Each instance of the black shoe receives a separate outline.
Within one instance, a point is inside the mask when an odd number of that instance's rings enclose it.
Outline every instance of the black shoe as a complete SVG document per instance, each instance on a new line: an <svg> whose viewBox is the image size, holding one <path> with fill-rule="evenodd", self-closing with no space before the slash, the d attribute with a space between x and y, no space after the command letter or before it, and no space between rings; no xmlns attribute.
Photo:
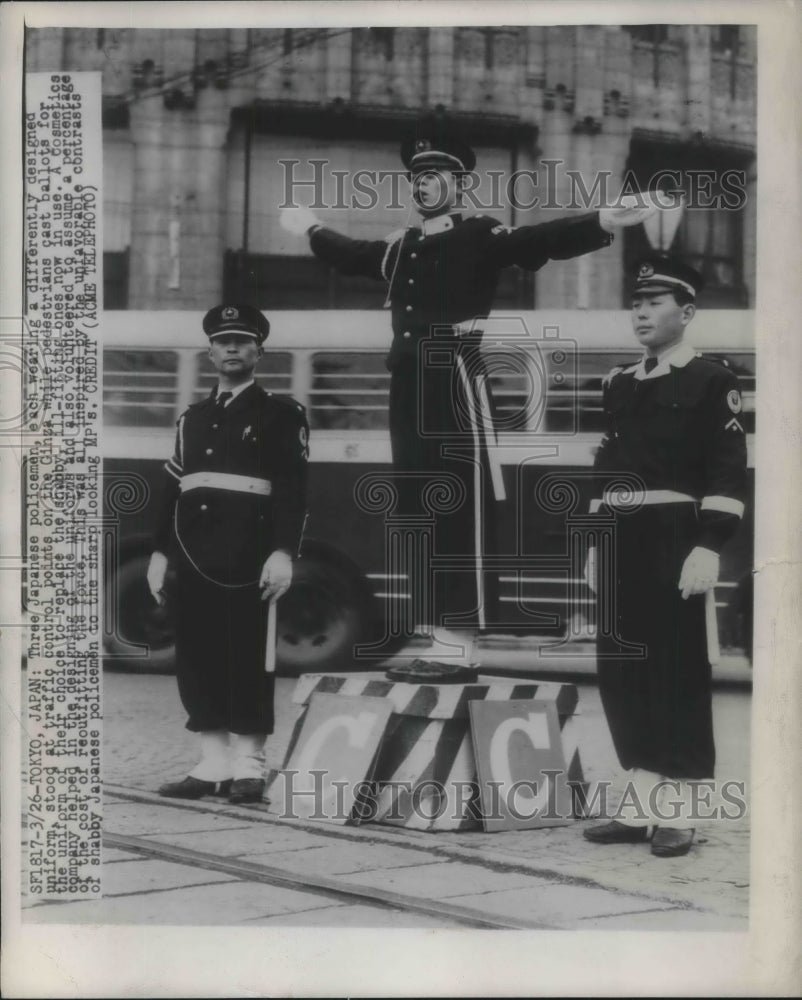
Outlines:
<svg viewBox="0 0 802 1000"><path fill-rule="evenodd" d="M262 801L265 785L265 780L256 778L242 778L240 779L235 779L231 785L229 797L229 803L236 804L258 802Z"/></svg>
<svg viewBox="0 0 802 1000"><path fill-rule="evenodd" d="M232 783L231 779L218 782L207 781L188 776L182 780L162 785L158 790L158 794L165 797L172 797L184 799L196 799L206 796L216 795L224 797L229 794Z"/></svg>
<svg viewBox="0 0 802 1000"><path fill-rule="evenodd" d="M676 857L686 855L689 851L693 841L695 832L694 828L680 829L660 826L656 830L652 840L651 853L659 857Z"/></svg>
<svg viewBox="0 0 802 1000"><path fill-rule="evenodd" d="M649 829L648 825L635 826L624 824L615 820L583 830L584 838L594 843L603 844L640 843L648 840Z"/></svg>

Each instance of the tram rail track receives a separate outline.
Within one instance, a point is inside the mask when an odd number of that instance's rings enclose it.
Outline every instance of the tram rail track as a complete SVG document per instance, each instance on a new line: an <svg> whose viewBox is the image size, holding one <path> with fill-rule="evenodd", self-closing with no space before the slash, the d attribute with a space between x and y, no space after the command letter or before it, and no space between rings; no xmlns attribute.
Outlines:
<svg viewBox="0 0 802 1000"><path fill-rule="evenodd" d="M372 886L365 886L350 880L344 875L332 876L309 871L301 872L269 864L192 848L172 843L156 834L143 835L104 831L102 838L104 847L132 853L149 860L160 860L227 875L246 881L308 893L351 904L412 913L444 921L458 927L507 930L555 930L558 925L539 920L485 913L478 908ZM110 789L106 786L105 795L119 801L150 803L166 808L177 808L211 816L244 819L256 822L267 822L286 830L290 824L265 818L262 809L250 807L227 808L224 803L205 804L197 802L165 802L150 794L120 788ZM338 833L330 829L319 831L337 837Z"/></svg>

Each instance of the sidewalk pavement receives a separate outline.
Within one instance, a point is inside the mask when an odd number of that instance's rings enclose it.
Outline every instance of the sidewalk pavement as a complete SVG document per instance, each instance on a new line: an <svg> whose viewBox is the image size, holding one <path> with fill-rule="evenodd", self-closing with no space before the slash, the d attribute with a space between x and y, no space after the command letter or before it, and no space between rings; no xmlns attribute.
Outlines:
<svg viewBox="0 0 802 1000"><path fill-rule="evenodd" d="M105 855L103 900L38 906L26 912L26 919L43 921L257 924L268 923L301 926L466 926L451 913L414 912L415 900L443 901L508 926L572 928L738 931L747 930L749 837L748 818L701 825L689 856L671 860L652 857L647 845L606 847L588 844L582 837L583 822L535 831L432 833L373 824L346 826L278 818L266 805L236 807L208 798L199 806L160 799L152 793L164 780L183 777L195 761L196 737L182 728L183 714L172 677L106 674L104 688L104 767L107 790L103 827L115 847ZM718 779L748 780L749 696L742 690L716 693L714 704L719 750ZM616 777L617 766L595 685L580 685L580 745L587 778L598 780ZM412 907L382 910L289 887L265 886L251 864L398 895ZM268 767L280 767L299 706L290 703L294 680L277 679L277 731L268 742ZM183 848L213 856L205 867L191 867L174 859ZM154 844L155 856L145 857L124 839L139 835Z"/></svg>

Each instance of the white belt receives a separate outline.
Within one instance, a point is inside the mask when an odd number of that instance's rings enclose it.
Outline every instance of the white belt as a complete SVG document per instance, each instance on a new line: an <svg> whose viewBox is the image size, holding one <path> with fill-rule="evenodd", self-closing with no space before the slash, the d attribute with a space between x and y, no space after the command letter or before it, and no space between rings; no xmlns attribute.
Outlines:
<svg viewBox="0 0 802 1000"><path fill-rule="evenodd" d="M695 498L686 494L671 490L652 490L621 489L605 491L602 500L596 499L591 501L590 512L595 514L603 503L608 506L619 507L626 509L635 509L643 505L667 504L671 503L696 502Z"/></svg>
<svg viewBox="0 0 802 1000"><path fill-rule="evenodd" d="M269 480L227 473L205 472L184 475L181 480L181 493L200 488L209 488L237 492L249 493L268 497L272 491L272 485Z"/></svg>

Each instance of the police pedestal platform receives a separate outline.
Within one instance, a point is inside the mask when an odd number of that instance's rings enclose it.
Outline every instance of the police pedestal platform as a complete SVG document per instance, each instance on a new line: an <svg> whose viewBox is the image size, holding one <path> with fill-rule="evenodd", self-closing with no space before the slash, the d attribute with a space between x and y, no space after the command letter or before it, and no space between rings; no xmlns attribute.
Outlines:
<svg viewBox="0 0 802 1000"><path fill-rule="evenodd" d="M352 674L312 674L299 677L292 702L305 706L293 733L287 753L287 762L301 739L316 741L307 724L315 695L339 696L355 706L361 698L365 707L377 704L375 699L385 699L391 710L373 758L373 768L364 776L373 782L371 800L349 818L351 822L369 821L428 831L479 829L482 825L478 799L478 775L469 704L484 701L502 702L530 700L538 706L551 705L559 723L562 754L575 818L581 817L588 790L582 768L576 730L578 695L576 685L551 682L511 680L480 675L473 683L413 683L388 680L383 672ZM314 767L327 769L339 779L337 755L321 743Z"/></svg>

